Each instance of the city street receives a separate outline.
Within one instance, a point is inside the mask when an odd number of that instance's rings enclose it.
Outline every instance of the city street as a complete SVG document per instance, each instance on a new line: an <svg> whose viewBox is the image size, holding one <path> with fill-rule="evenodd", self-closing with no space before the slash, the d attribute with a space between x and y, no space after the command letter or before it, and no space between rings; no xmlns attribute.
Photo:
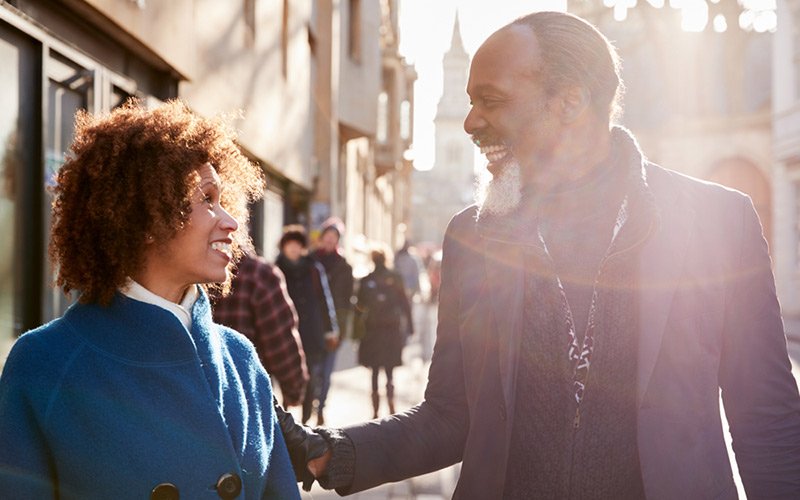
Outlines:
<svg viewBox="0 0 800 500"><path fill-rule="evenodd" d="M357 365L356 359L357 345L348 341L340 349L325 413L326 425L337 427L369 420L372 412L370 396L370 370ZM438 472L396 483L385 485L347 497L357 500L380 500L401 499L434 500L450 498L458 478L458 465ZM428 364L422 361L422 344L413 337L404 352L404 365L395 370L395 381L398 411L406 409L421 401L427 378ZM787 321L786 326L789 337L789 352L792 359L795 378L800 382L800 321ZM310 492L303 492L302 498L312 500L341 498L335 492L322 490L316 483ZM734 478L739 489L740 498L746 498L735 465ZM723 418L731 462L736 463L730 448L730 440L726 424ZM388 411L384 401L381 410L381 416L385 416ZM311 424L315 423L312 416ZM298 415L296 408L293 412Z"/></svg>

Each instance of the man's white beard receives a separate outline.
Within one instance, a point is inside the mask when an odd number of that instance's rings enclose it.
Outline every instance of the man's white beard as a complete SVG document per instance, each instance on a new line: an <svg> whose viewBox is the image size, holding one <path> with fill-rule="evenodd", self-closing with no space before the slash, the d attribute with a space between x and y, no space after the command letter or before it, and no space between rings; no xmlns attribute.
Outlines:
<svg viewBox="0 0 800 500"><path fill-rule="evenodd" d="M475 199L478 206L479 216L486 214L501 216L512 212L520 204L522 187L521 178L521 167L516 159L511 159L508 164L504 165L496 177L486 170L479 175L476 182Z"/></svg>

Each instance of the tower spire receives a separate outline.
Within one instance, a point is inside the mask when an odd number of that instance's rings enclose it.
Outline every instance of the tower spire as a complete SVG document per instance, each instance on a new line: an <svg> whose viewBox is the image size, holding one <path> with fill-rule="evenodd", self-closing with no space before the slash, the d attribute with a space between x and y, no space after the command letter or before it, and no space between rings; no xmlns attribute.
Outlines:
<svg viewBox="0 0 800 500"><path fill-rule="evenodd" d="M453 31L451 43L450 51L466 52L464 48L463 42L460 31L459 13L457 8L456 10Z"/></svg>

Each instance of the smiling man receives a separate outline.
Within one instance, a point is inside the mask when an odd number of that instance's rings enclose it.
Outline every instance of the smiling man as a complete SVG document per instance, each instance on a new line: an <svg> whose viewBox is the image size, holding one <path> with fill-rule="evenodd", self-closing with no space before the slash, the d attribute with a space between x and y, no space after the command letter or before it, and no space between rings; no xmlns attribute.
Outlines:
<svg viewBox="0 0 800 500"><path fill-rule="evenodd" d="M737 498L720 419L720 388L743 483L750 498L800 498L800 399L792 372L766 244L750 198L738 192L664 169L647 161L630 131L612 125L622 87L616 51L596 28L570 14L547 12L522 17L491 35L474 56L467 90L473 106L463 125L487 159L493 178L483 189L478 203L453 217L445 236L437 338L424 401L408 411L383 420L336 430L319 429L331 450L308 464L324 485L347 494L463 462L455 498L591 498L616 499Z"/></svg>

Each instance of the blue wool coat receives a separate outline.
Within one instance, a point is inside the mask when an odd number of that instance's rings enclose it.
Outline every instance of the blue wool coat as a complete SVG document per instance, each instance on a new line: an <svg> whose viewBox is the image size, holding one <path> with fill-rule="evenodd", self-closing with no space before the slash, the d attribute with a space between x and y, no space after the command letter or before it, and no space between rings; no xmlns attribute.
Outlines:
<svg viewBox="0 0 800 500"><path fill-rule="evenodd" d="M201 294L192 311L192 329L188 332L173 314L159 307L117 294L109 307L81 303L70 308L63 317L22 336L13 347L0 380L0 498L149 498L153 488L163 482L176 485L183 499L219 498L215 486L223 474L237 474L243 483L240 498L300 498L285 444L273 410L271 384L249 341L235 331L213 323L207 295Z"/></svg>

